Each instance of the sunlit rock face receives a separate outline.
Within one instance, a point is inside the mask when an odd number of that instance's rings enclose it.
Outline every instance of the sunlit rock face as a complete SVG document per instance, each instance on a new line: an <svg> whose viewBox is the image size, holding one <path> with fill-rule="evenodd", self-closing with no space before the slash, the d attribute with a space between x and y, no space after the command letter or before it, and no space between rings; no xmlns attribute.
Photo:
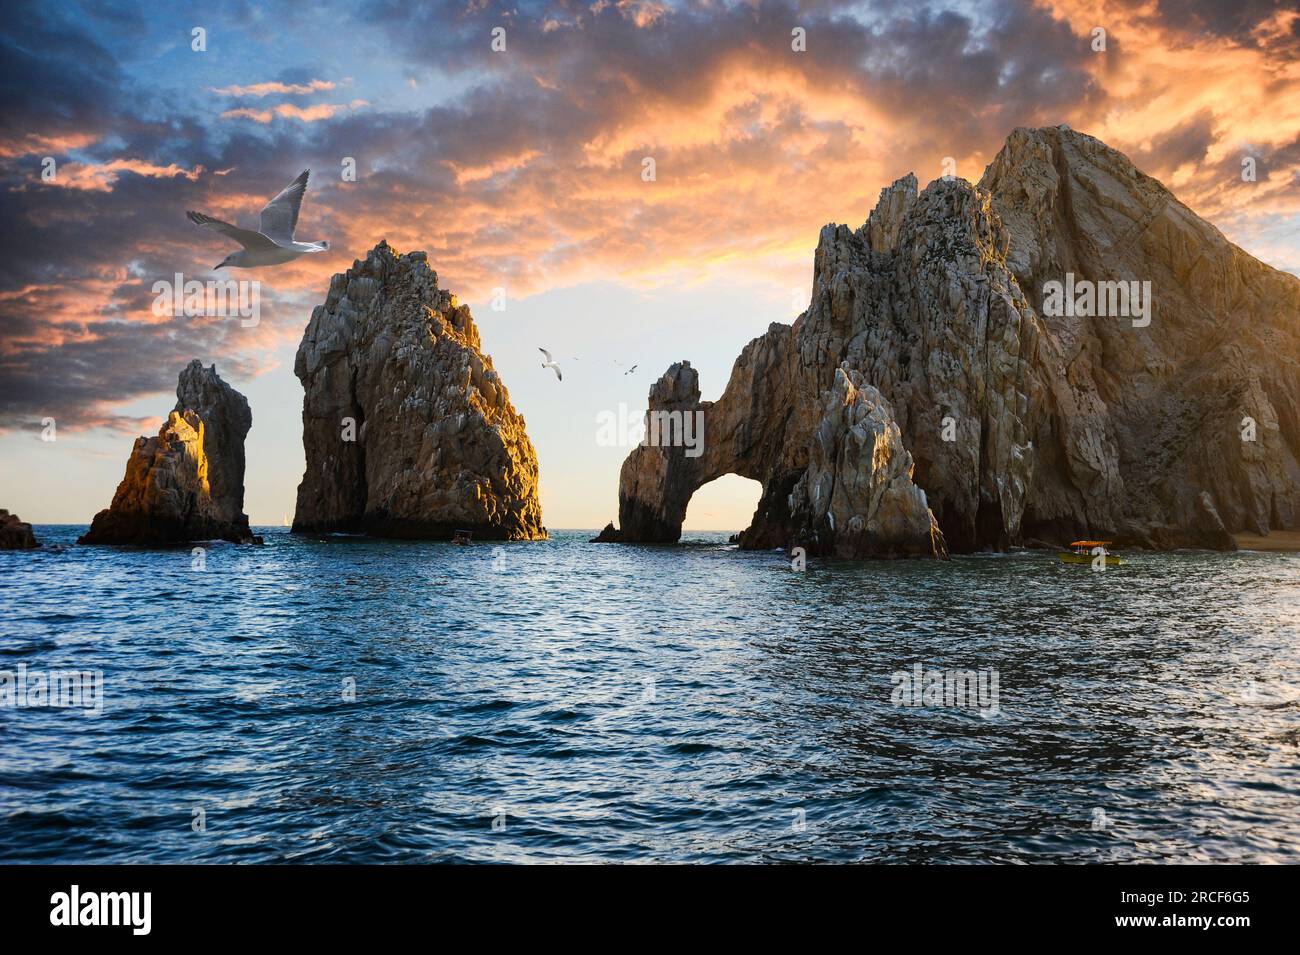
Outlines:
<svg viewBox="0 0 1300 955"><path fill-rule="evenodd" d="M1232 547L1232 532L1298 527L1300 513L1300 280L1251 259L1104 143L1062 127L1015 131L979 183L939 179L920 192L910 174L886 189L863 227L826 226L815 254L812 302L792 326L775 324L743 349L720 400L701 403L694 373L683 383L681 362L651 389L650 408L700 409L706 418L703 454L688 459L679 448L636 448L625 462L620 481L620 525L624 541L676 541L691 493L726 472L759 480L765 488L742 547L784 547L809 538L810 469L825 440L826 395L836 392L840 373L856 391L873 388L889 409L940 533L931 552L1002 549L1028 538L1102 537L1146 547ZM1069 314L1048 307L1051 282L1087 285L1121 281L1151 284L1125 315ZM866 456L879 443L833 440Z"/></svg>
<svg viewBox="0 0 1300 955"><path fill-rule="evenodd" d="M39 546L29 523L24 522L16 515L11 513L6 509L0 509L0 550L19 550L34 549Z"/></svg>
<svg viewBox="0 0 1300 955"><path fill-rule="evenodd" d="M1024 533L1060 539L1078 528L1155 547L1232 547L1228 534L1300 527L1300 281L1251 257L1179 202L1167 189L1099 140L1061 127L1014 132L981 181L1010 237L1006 261L1047 329L1031 356L1045 386L1032 428L1036 474L1025 499ZM1151 282L1152 311L1146 328L1124 318L1067 317L1044 314L1044 286L1069 274L1095 282L1123 279Z"/></svg>
<svg viewBox="0 0 1300 955"><path fill-rule="evenodd" d="M294 533L354 532L391 537L450 539L456 530L471 530L477 539L545 539L537 493L538 467L534 449L489 356L481 353L479 335L468 309L441 287L423 252L399 254L383 241L349 270L333 277L325 303L314 310L297 353L294 371L304 387L303 428L306 469L298 491Z"/></svg>
<svg viewBox="0 0 1300 955"><path fill-rule="evenodd" d="M110 507L98 513L80 543L150 545L220 539L241 543L254 542L244 510L244 441L253 421L246 399L218 376L214 366L206 368L196 359L179 376L176 405L156 437L138 437Z"/></svg>

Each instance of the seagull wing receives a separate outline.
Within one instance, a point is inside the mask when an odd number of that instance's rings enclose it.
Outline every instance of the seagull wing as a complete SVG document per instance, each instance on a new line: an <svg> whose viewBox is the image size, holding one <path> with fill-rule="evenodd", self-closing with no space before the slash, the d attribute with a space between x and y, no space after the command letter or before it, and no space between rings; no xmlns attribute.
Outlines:
<svg viewBox="0 0 1300 955"><path fill-rule="evenodd" d="M304 170L293 182L282 190L262 211L260 217L260 232L279 245L292 244L301 205L309 177L309 170Z"/></svg>
<svg viewBox="0 0 1300 955"><path fill-rule="evenodd" d="M187 216L192 222L220 233L233 239L250 251L276 248L275 244L266 236L260 233L240 228L221 220L193 211L188 211Z"/></svg>
<svg viewBox="0 0 1300 955"><path fill-rule="evenodd" d="M562 381L562 374L560 369L558 365L552 364L551 366L555 372L558 380Z"/></svg>
<svg viewBox="0 0 1300 955"><path fill-rule="evenodd" d="M553 361L551 354L545 349L539 347L539 351L545 356L547 362Z"/></svg>

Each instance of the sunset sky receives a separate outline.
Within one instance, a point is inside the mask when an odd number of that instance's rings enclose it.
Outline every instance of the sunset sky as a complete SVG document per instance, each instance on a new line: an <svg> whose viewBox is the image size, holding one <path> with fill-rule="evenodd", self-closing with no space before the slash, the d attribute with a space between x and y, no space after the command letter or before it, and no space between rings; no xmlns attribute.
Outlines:
<svg viewBox="0 0 1300 955"><path fill-rule="evenodd" d="M816 235L828 221L860 226L883 186L912 170L924 186L954 157L958 175L976 181L1014 126L1069 124L1120 149L1244 249L1272 265L1300 275L1300 17L1288 2L1074 2L759 2L358 3L8 3L0 50L0 505L35 523L85 523L110 501L136 435L157 432L185 363L199 357L249 398L255 423L247 441L246 508L254 524L278 524L292 509L302 470L301 391L292 358L313 306L323 301L330 279L384 238L401 251L424 249L443 286L471 305L483 339L539 454L544 522L552 528L597 527L616 516L618 469L628 449L596 445L599 412L642 413L650 383L675 359L697 366L705 399L719 396L739 349L774 321L790 322L808 303ZM179 272L202 281L235 245L185 220L189 208L255 228L260 207L304 168L313 170L297 236L330 241L329 253L233 277L261 280L262 322L154 315L152 284ZM759 484L731 476L699 491L686 528L742 529L750 520ZM564 366L564 382L540 367L542 345ZM1242 182L1242 157L1256 159L1257 182ZM57 441L41 441L41 419L56 419ZM807 52L791 51L793 28L807 30ZM492 28L505 27L506 51L492 51ZM505 311L489 308L494 287L506 289ZM642 181L643 157L655 158L656 181ZM206 51L192 50L194 28L206 31ZM1106 30L1106 50L1093 51L1094 28ZM345 159L355 159L356 182L343 181ZM44 158L55 160L54 181L41 179Z"/></svg>

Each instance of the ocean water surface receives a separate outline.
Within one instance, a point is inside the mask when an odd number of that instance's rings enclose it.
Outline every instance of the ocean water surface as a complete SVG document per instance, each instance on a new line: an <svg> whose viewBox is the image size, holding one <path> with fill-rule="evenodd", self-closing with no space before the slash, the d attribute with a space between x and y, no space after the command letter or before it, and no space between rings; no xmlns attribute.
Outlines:
<svg viewBox="0 0 1300 955"><path fill-rule="evenodd" d="M267 527L265 547L208 546L199 570L189 548L154 551L74 545L82 527L38 526L39 553L0 552L0 671L102 670L103 713L30 706L0 706L0 862L1206 862L1298 862L1300 848L1300 554L1137 553L1104 573L1062 564L1047 552L963 557L950 562L817 563L798 573L780 553L739 552L721 533L689 533L678 547L588 545L589 532L557 532L549 542L457 547L442 543L297 538ZM996 712L956 705L895 706L896 675L916 667L997 675Z"/></svg>

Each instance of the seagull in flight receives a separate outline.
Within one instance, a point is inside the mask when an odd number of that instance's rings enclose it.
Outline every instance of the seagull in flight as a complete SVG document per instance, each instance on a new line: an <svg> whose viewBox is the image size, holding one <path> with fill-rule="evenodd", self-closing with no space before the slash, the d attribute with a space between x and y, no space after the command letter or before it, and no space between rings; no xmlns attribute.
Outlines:
<svg viewBox="0 0 1300 955"><path fill-rule="evenodd" d="M300 242L293 238L310 171L304 170L296 179L271 200L261 212L259 231L241 229L231 224L195 211L188 211L187 216L192 222L220 233L233 239L243 246L242 250L230 254L214 268L229 267L249 268L282 264L293 260L304 254L327 251L329 246L328 241Z"/></svg>
<svg viewBox="0 0 1300 955"><path fill-rule="evenodd" d="M545 349L539 347L539 351L545 356L545 360L542 365L543 368L550 368L554 370L559 380L562 381L562 375L560 367L552 358L551 353Z"/></svg>

